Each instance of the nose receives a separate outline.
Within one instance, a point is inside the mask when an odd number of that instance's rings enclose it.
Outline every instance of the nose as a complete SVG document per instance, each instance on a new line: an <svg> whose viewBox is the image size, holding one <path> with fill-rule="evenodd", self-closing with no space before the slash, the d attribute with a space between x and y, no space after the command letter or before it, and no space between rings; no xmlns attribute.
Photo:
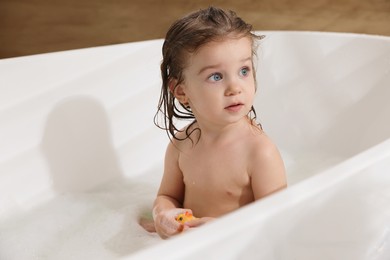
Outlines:
<svg viewBox="0 0 390 260"><path fill-rule="evenodd" d="M238 80L232 80L230 81L229 81L226 88L225 93L226 96L231 96L236 95L241 93L242 89L242 88Z"/></svg>

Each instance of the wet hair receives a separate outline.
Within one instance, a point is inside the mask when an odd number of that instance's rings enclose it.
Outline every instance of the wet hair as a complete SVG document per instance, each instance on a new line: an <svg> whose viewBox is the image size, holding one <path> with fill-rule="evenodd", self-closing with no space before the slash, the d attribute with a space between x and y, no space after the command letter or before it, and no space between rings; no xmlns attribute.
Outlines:
<svg viewBox="0 0 390 260"><path fill-rule="evenodd" d="M154 118L154 123L162 129L166 130L169 137L173 137L177 140L184 140L190 137L192 132L199 129L194 129L190 130L191 126L196 122L196 118L188 105L179 103L176 99L172 90L184 81L183 71L187 65L187 61L190 54L195 52L209 42L222 40L226 38L238 38L247 37L251 39L252 43L252 58L256 53L256 42L264 37L255 35L252 31L252 25L245 22L232 11L225 11L219 8L213 7L208 8L191 13L172 24L166 35L162 50L163 59L161 65L162 87L157 112ZM183 120L193 120L189 127L186 127L185 138L178 138L176 133L182 131L175 124L176 120ZM256 118L256 113L253 105L249 113L252 124ZM176 83L173 88L169 86L173 78ZM159 122L158 114L163 113L162 122ZM253 73L255 77L254 69Z"/></svg>

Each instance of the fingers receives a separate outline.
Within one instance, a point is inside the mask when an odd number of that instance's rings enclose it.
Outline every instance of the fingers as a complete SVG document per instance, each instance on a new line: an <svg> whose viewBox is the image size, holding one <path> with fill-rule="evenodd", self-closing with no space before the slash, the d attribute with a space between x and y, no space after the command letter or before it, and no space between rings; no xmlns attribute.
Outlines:
<svg viewBox="0 0 390 260"><path fill-rule="evenodd" d="M182 214L186 212L191 212L190 210L186 209L180 209L174 208L176 209L172 209L164 211L158 213L154 215L155 219L154 222L157 233L163 238L165 239L170 237L181 232L186 229L184 225L176 221L176 219L175 219L177 215Z"/></svg>
<svg viewBox="0 0 390 260"><path fill-rule="evenodd" d="M161 237L165 239L170 237L183 231L184 227L185 226L181 224L170 220L164 219L160 222L160 226L158 229L156 228Z"/></svg>
<svg viewBox="0 0 390 260"><path fill-rule="evenodd" d="M214 218L208 217L204 217L202 218L197 218L193 220L186 222L185 225L186 226L190 228L197 227L207 223L213 220L214 220Z"/></svg>

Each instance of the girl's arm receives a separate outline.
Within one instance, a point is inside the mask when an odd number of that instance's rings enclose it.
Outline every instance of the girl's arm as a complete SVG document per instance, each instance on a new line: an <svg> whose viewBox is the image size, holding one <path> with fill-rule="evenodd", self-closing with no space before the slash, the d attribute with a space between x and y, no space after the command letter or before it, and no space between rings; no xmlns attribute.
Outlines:
<svg viewBox="0 0 390 260"><path fill-rule="evenodd" d="M193 213L188 209L181 209L184 196L184 189L183 176L178 163L179 151L171 141L168 146L165 154L164 173L157 196L154 203L153 212L153 217L156 230L161 237L165 239L183 231L186 227L175 220L176 216L187 211Z"/></svg>
<svg viewBox="0 0 390 260"><path fill-rule="evenodd" d="M256 200L260 199L271 194L287 187L287 182L284 165L280 154L277 148L265 134L263 134L260 139L261 139L255 147L250 159L251 165L250 169L251 181L252 188L255 199Z"/></svg>

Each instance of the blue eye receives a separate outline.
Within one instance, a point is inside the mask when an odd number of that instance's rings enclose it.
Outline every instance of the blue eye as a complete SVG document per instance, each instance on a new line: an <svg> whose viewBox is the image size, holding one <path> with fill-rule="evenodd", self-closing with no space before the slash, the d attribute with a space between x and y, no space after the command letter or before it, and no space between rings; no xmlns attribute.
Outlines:
<svg viewBox="0 0 390 260"><path fill-rule="evenodd" d="M243 76L248 76L250 69L247 67L245 67L240 70L240 75Z"/></svg>
<svg viewBox="0 0 390 260"><path fill-rule="evenodd" d="M218 81L222 80L222 75L219 73L215 73L211 75L208 79L212 81Z"/></svg>

